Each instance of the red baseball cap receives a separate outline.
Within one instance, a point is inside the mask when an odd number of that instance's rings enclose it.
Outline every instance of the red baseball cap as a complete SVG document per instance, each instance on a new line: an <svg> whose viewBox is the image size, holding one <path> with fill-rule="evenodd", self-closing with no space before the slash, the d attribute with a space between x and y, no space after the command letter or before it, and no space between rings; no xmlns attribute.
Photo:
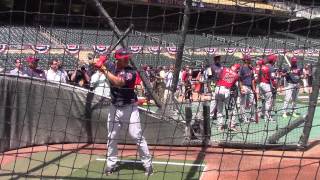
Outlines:
<svg viewBox="0 0 320 180"><path fill-rule="evenodd" d="M243 55L243 56L242 60L245 61L251 61L251 56L249 55Z"/></svg>
<svg viewBox="0 0 320 180"><path fill-rule="evenodd" d="M29 63L34 63L39 61L39 59L34 57L30 57L32 56L29 57L25 60Z"/></svg>
<svg viewBox="0 0 320 180"><path fill-rule="evenodd" d="M123 48L116 50L116 51L114 56L116 60L129 60L131 58L131 54L129 50Z"/></svg>
<svg viewBox="0 0 320 180"><path fill-rule="evenodd" d="M278 57L277 55L273 54L272 54L268 56L267 59L269 63L273 63L277 61Z"/></svg>
<svg viewBox="0 0 320 180"><path fill-rule="evenodd" d="M296 57L293 57L290 59L291 63L296 64L298 60Z"/></svg>
<svg viewBox="0 0 320 180"><path fill-rule="evenodd" d="M260 59L255 63L258 65L264 65L265 61L264 63L264 59Z"/></svg>

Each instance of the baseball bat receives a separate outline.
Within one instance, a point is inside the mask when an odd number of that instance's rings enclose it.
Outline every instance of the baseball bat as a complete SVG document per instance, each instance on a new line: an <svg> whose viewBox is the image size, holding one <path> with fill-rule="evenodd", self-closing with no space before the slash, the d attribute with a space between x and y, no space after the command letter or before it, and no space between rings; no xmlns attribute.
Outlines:
<svg viewBox="0 0 320 180"><path fill-rule="evenodd" d="M118 41L109 48L107 52L107 56L109 56L116 47L127 37L129 33L133 28L134 27L133 24L131 24L124 33L118 40ZM100 57L98 61L95 64L96 67L100 68L100 67L104 69L104 63L109 59L106 57L102 57L104 56Z"/></svg>

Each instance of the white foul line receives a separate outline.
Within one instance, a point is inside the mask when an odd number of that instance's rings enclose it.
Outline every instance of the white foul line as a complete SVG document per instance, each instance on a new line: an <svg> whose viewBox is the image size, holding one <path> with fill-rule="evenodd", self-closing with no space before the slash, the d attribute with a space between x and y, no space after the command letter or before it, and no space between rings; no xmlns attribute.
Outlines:
<svg viewBox="0 0 320 180"><path fill-rule="evenodd" d="M204 167L206 165L202 164L198 164L184 163L168 162L156 161L152 161L152 164L168 165L186 166ZM130 160L120 160L120 162L127 163L142 163L140 164L144 163L142 161ZM106 161L106 159L104 158L98 158L95 160L100 161Z"/></svg>
<svg viewBox="0 0 320 180"><path fill-rule="evenodd" d="M199 180L203 180L204 178L204 176L207 170L207 166L206 165L202 171L202 173L199 179Z"/></svg>

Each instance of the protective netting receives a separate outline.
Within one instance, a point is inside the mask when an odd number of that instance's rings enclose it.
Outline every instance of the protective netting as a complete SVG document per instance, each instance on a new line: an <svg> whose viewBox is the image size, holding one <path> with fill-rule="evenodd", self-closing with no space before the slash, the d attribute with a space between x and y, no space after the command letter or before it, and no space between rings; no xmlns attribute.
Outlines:
<svg viewBox="0 0 320 180"><path fill-rule="evenodd" d="M319 57L320 49L319 24L320 4L313 0L302 2L298 1L228 0L116 1L47 0L21 1L8 0L0 2L0 144L1 158L0 179L95 179L99 178L116 179L258 179L285 179L318 179L319 158L316 152L309 149L319 138L320 113L316 110L319 87ZM119 58L116 54L131 57L129 65L132 69L121 68L125 57ZM96 65L106 56L108 60L103 67Z"/></svg>

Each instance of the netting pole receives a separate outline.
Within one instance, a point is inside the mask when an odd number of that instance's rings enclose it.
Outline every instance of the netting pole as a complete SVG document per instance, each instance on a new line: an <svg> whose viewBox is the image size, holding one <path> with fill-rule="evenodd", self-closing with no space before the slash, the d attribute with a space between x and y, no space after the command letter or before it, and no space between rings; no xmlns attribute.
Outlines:
<svg viewBox="0 0 320 180"><path fill-rule="evenodd" d="M139 74L141 79L144 84L146 89L151 96L155 103L160 109L161 107L162 109L163 105L158 96L152 91L152 87L149 81L146 76L145 77L144 71L140 71L135 64L133 60L130 60L131 65L136 69ZM122 34L117 26L111 17L98 0L92 0L92 1L95 5L101 14L106 18L108 23L110 27L113 31L119 40ZM124 48L126 47L125 42L124 40L120 42L120 45Z"/></svg>
<svg viewBox="0 0 320 180"><path fill-rule="evenodd" d="M207 145L209 143L211 134L210 119L210 104L208 102L204 102L203 105L203 138L204 136L203 141L203 145Z"/></svg>
<svg viewBox="0 0 320 180"><path fill-rule="evenodd" d="M307 114L302 136L300 138L299 143L302 147L306 147L308 143L309 138L311 129L312 129L313 120L317 104L319 94L320 78L320 57L318 57L318 60L316 65L316 69L314 74L314 78L312 81L312 92L310 97L309 98L309 104Z"/></svg>
<svg viewBox="0 0 320 180"><path fill-rule="evenodd" d="M190 9L192 2L192 0L186 0L185 2L185 6L183 20L181 27L181 31L180 36L179 43L177 47L177 52L175 66L173 79L172 88L172 92L171 96L173 97L177 89L179 74L181 68L183 55L185 42L186 37L188 29L190 17Z"/></svg>
<svg viewBox="0 0 320 180"><path fill-rule="evenodd" d="M271 136L268 139L268 143L272 144L276 144L280 138L282 138L284 136L288 135L288 133L295 129L305 122L305 117L301 117L297 119L296 119L293 121L287 126L283 128L279 128L281 129L279 130Z"/></svg>
<svg viewBox="0 0 320 180"><path fill-rule="evenodd" d="M191 130L192 112L192 107L190 106L185 106L185 119L186 123L185 132L185 138L187 141L191 139L192 135Z"/></svg>

